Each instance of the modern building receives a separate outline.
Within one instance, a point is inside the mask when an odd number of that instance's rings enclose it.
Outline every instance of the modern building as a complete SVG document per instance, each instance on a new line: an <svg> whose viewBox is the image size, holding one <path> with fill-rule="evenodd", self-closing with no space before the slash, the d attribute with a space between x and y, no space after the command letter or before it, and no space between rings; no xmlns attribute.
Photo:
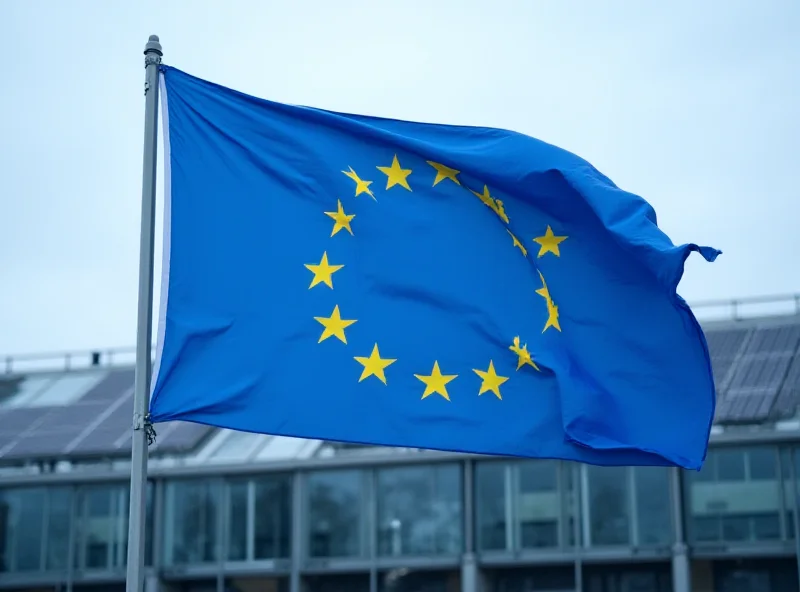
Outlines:
<svg viewBox="0 0 800 592"><path fill-rule="evenodd" d="M151 453L147 519L147 591L190 592L521 592L583 590L590 592L798 592L798 494L800 490L800 298L793 299L789 313L704 322L719 389L717 419L708 460L700 473L661 468L597 467L565 462L492 458L408 449L387 449L233 432L180 423L159 425ZM42 370L43 360L8 358L0 369L0 589L25 591L116 592L124 589L127 532L133 376L130 360L102 353L66 356L57 370Z"/></svg>

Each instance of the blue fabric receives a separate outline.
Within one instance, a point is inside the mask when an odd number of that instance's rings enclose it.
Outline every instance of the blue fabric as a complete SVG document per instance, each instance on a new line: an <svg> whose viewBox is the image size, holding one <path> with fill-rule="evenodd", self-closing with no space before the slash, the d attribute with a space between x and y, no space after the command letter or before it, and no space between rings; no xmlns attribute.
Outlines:
<svg viewBox="0 0 800 592"><path fill-rule="evenodd" d="M162 349L150 409L153 422L182 420L253 432L351 442L518 456L568 459L602 465L676 465L697 470L704 459L715 406L715 387L705 338L688 305L675 293L687 256L694 250L712 262L720 251L691 244L675 246L657 226L655 213L646 201L620 189L588 163L566 151L527 136L499 129L423 124L345 114L268 102L165 68L171 179L168 292ZM337 270L319 274L324 255Z"/></svg>

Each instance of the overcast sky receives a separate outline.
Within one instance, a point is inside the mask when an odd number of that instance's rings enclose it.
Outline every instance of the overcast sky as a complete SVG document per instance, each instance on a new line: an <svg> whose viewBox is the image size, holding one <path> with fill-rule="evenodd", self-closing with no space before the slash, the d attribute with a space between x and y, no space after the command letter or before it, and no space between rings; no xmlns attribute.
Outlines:
<svg viewBox="0 0 800 592"><path fill-rule="evenodd" d="M135 333L144 100L142 50L149 34L160 34L167 63L204 78L265 98L343 111L425 121L505 127L532 135L583 156L622 187L643 196L656 208L660 225L676 243L695 242L720 248L725 253L712 265L693 255L679 292L691 301L800 291L800 4L797 0L715 1L554 0L284 1L84 1L0 0L5 55L0 87L0 354L134 345Z"/></svg>

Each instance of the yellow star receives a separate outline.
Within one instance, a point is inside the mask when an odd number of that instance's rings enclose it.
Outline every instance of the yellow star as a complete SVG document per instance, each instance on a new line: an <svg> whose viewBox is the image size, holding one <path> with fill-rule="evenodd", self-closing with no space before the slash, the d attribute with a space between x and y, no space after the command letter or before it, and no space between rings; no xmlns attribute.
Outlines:
<svg viewBox="0 0 800 592"><path fill-rule="evenodd" d="M508 377L504 377L497 375L491 359L487 372L475 369L472 370L483 380L479 392L479 396L486 392L490 391L494 393L498 399L502 400L502 397L499 388L502 384L508 380Z"/></svg>
<svg viewBox="0 0 800 592"><path fill-rule="evenodd" d="M386 378L384 372L387 367L396 361L396 359L382 359L380 355L377 343L376 343L369 357L354 357L354 359L364 367L359 382L370 376L376 376L382 383L387 384Z"/></svg>
<svg viewBox="0 0 800 592"><path fill-rule="evenodd" d="M412 191L407 181L407 177L412 173L412 169L402 169L395 154L391 167L383 167L379 166L375 168L387 175L387 180L386 189L389 189L395 185L399 185L410 191Z"/></svg>
<svg viewBox="0 0 800 592"><path fill-rule="evenodd" d="M337 212L323 212L328 216L334 220L334 224L331 237L337 234L340 230L345 229L352 235L353 234L350 223L356 215L345 215L341 201L337 199L338 203Z"/></svg>
<svg viewBox="0 0 800 592"><path fill-rule="evenodd" d="M526 345L520 346L520 338L518 336L513 339L513 344L508 348L518 356L517 372L523 365L531 365L535 370L540 371L539 367L534 363Z"/></svg>
<svg viewBox="0 0 800 592"><path fill-rule="evenodd" d="M435 393L439 394L447 400L450 401L446 388L446 384L457 378L458 375L442 375L437 361L435 361L433 367L432 374L428 376L415 374L414 376L426 385L422 400Z"/></svg>
<svg viewBox="0 0 800 592"><path fill-rule="evenodd" d="M514 234L509 230L507 228L507 231L512 238L513 240L513 246L518 247L521 251L524 257L527 257L527 250Z"/></svg>
<svg viewBox="0 0 800 592"><path fill-rule="evenodd" d="M330 317L314 317L314 319L324 326L323 332L318 342L319 343L332 336L336 337L345 344L347 343L344 331L344 329L357 322L356 320L343 320L340 315L339 306L336 305Z"/></svg>
<svg viewBox="0 0 800 592"><path fill-rule="evenodd" d="M542 332L544 333L549 327L553 327L560 332L561 330L559 320L558 308L550 297L549 291L541 271L538 272L543 285L544 286L535 292L544 298L545 298L548 312L548 318Z"/></svg>
<svg viewBox="0 0 800 592"><path fill-rule="evenodd" d="M541 246L536 258L540 258L547 253L551 252L560 258L559 244L568 238L568 236L556 236L548 224L545 235L532 239Z"/></svg>
<svg viewBox="0 0 800 592"><path fill-rule="evenodd" d="M509 223L509 219L505 212L502 201L491 196L487 185L484 186L483 195L470 189L471 192L475 195L486 205L496 213L505 223Z"/></svg>
<svg viewBox="0 0 800 592"><path fill-rule="evenodd" d="M375 200L375 196L369 188L369 185L372 184L372 181L361 180L352 167L348 167L350 171L340 171L344 174L351 179L356 182L356 190L355 195L356 197L363 193L367 193L369 195Z"/></svg>
<svg viewBox="0 0 800 592"><path fill-rule="evenodd" d="M333 289L332 278L332 274L344 267L343 265L329 265L326 251L324 252L321 260L318 265L310 264L305 264L305 267L311 271L314 275L309 288L310 289L320 283L323 283Z"/></svg>
<svg viewBox="0 0 800 592"><path fill-rule="evenodd" d="M432 161L427 161L427 163L435 169L437 173L432 186L436 186L440 182L446 179L450 179L459 186L461 182L456 178L460 171Z"/></svg>

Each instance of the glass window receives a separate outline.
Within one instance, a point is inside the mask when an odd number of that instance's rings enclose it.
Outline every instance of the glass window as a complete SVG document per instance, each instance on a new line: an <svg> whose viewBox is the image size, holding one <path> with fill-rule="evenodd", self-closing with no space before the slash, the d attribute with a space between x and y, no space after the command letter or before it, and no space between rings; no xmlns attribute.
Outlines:
<svg viewBox="0 0 800 592"><path fill-rule="evenodd" d="M243 480L229 483L227 487L228 491L227 507L228 511L228 538L227 559L233 561L242 561L247 559L247 540L248 508L248 482Z"/></svg>
<svg viewBox="0 0 800 592"><path fill-rule="evenodd" d="M127 528L129 508L128 497L128 486L121 484L108 484L106 485L87 485L79 489L76 527L75 550L75 566L80 569L108 569L125 565L127 549Z"/></svg>
<svg viewBox="0 0 800 592"><path fill-rule="evenodd" d="M508 541L507 520L506 486L510 469L510 464L506 462L488 461L476 463L475 472L476 506L478 537L479 545L481 550L495 550L510 549L511 545Z"/></svg>
<svg viewBox="0 0 800 592"><path fill-rule="evenodd" d="M773 480L777 479L777 449L770 447L761 447L748 450L747 454L748 468L750 480L754 481L765 480Z"/></svg>
<svg viewBox="0 0 800 592"><path fill-rule="evenodd" d="M165 493L165 518L163 534L165 555L165 564L172 565L195 564L213 562L218 558L218 546L217 513L220 503L221 489L219 480L182 480L167 482Z"/></svg>
<svg viewBox="0 0 800 592"><path fill-rule="evenodd" d="M745 477L745 456L741 450L732 450L724 449L716 452L717 476L717 481L742 481Z"/></svg>
<svg viewBox="0 0 800 592"><path fill-rule="evenodd" d="M792 461L792 450L787 448L780 451L780 459L783 482L785 505L785 513L786 535L788 539L793 539L795 528L793 511L795 506L794 497L796 490L800 495L800 487L794 488L792 482L792 474L796 477L800 476L800 472L797 472L797 467L793 472ZM794 454L796 462L800 460L800 451L796 451ZM800 482L796 485L800 486Z"/></svg>
<svg viewBox="0 0 800 592"><path fill-rule="evenodd" d="M255 559L288 558L291 553L291 475L276 475L262 478L255 480L255 530L254 553Z"/></svg>
<svg viewBox="0 0 800 592"><path fill-rule="evenodd" d="M48 491L47 522L47 537L46 562L45 569L50 570L61 570L67 568L72 504L73 498L71 489L62 487L60 488L53 488Z"/></svg>
<svg viewBox="0 0 800 592"><path fill-rule="evenodd" d="M550 460L532 460L518 463L518 483L517 506L520 542L521 548L555 547L559 545L559 526L561 522L561 497L558 485L558 476L559 462Z"/></svg>
<svg viewBox="0 0 800 592"><path fill-rule="evenodd" d="M462 547L462 509L460 465L455 464L380 469L377 471L378 535L379 553L384 556L450 554L458 554Z"/></svg>
<svg viewBox="0 0 800 592"><path fill-rule="evenodd" d="M685 473L688 534L693 542L739 542L781 539L780 516L780 485L777 479L777 467L778 457L775 448L770 447L732 448L709 450L708 459L714 470L712 479L698 479L695 472L689 471Z"/></svg>
<svg viewBox="0 0 800 592"><path fill-rule="evenodd" d="M629 543L630 534L629 511L629 491L628 468L624 467L603 467L586 465L588 480L588 494L590 525L590 541L593 546L608 545L624 545Z"/></svg>
<svg viewBox="0 0 800 592"><path fill-rule="evenodd" d="M43 536L46 490L42 488L15 489L0 490L0 572L14 572L37 571L42 568L42 540Z"/></svg>
<svg viewBox="0 0 800 592"><path fill-rule="evenodd" d="M668 469L661 467L635 467L634 471L636 502L636 510L638 526L638 545L654 545L667 544L672 540L671 519L670 477Z"/></svg>
<svg viewBox="0 0 800 592"><path fill-rule="evenodd" d="M364 474L360 471L336 471L316 472L308 475L307 486L307 502L309 529L308 552L310 557L342 557L363 556L365 552L363 532L363 521L366 510L365 497L363 493Z"/></svg>

